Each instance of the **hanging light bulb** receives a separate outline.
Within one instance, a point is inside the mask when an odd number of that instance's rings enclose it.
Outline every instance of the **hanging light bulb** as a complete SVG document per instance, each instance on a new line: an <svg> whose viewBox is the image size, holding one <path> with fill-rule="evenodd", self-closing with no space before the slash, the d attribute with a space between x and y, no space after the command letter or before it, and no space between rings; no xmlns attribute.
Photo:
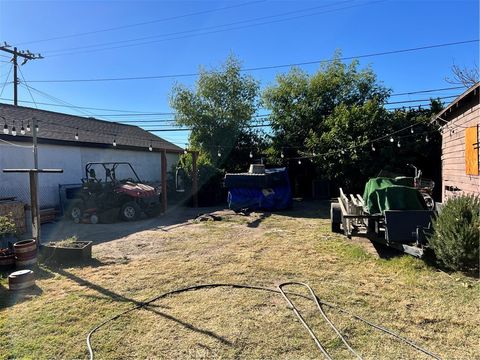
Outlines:
<svg viewBox="0 0 480 360"><path fill-rule="evenodd" d="M394 139L391 135L390 139L389 139L392 144L394 141Z"/></svg>
<svg viewBox="0 0 480 360"><path fill-rule="evenodd" d="M3 128L3 133L5 134L9 134L8 124L7 126L6 121Z"/></svg>
<svg viewBox="0 0 480 360"><path fill-rule="evenodd" d="M425 140L428 144L429 141L428 134L427 136L426 134Z"/></svg>
<svg viewBox="0 0 480 360"><path fill-rule="evenodd" d="M13 121L12 130L11 132L13 136L16 136L17 134L15 124Z"/></svg>
<svg viewBox="0 0 480 360"><path fill-rule="evenodd" d="M31 129L30 124L28 121L26 129L28 133L29 132L31 131Z"/></svg>
<svg viewBox="0 0 480 360"><path fill-rule="evenodd" d="M284 156L283 150L280 155L283 160Z"/></svg>
<svg viewBox="0 0 480 360"><path fill-rule="evenodd" d="M315 151L313 151L312 154L313 157L317 156L316 155Z"/></svg>
<svg viewBox="0 0 480 360"><path fill-rule="evenodd" d="M153 151L153 148L151 143L150 142L149 148L148 148L150 152Z"/></svg>
<svg viewBox="0 0 480 360"><path fill-rule="evenodd" d="M112 144L114 148L115 147L117 146L117 145L115 137Z"/></svg>
<svg viewBox="0 0 480 360"><path fill-rule="evenodd" d="M222 154L221 154L220 150L218 150L217 155L217 157L221 157Z"/></svg>
<svg viewBox="0 0 480 360"><path fill-rule="evenodd" d="M75 134L75 140L79 140L78 127L77 130Z"/></svg>
<svg viewBox="0 0 480 360"><path fill-rule="evenodd" d="M414 132L414 130L412 126L410 131L412 135Z"/></svg>
<svg viewBox="0 0 480 360"><path fill-rule="evenodd" d="M22 120L22 125L20 131L21 135L25 135L26 132L25 131L24 125Z"/></svg>
<svg viewBox="0 0 480 360"><path fill-rule="evenodd" d="M251 158L253 158L253 155L252 151L250 151L249 156Z"/></svg>
<svg viewBox="0 0 480 360"><path fill-rule="evenodd" d="M401 144L399 140L397 143L397 147L400 148L401 146Z"/></svg>
<svg viewBox="0 0 480 360"><path fill-rule="evenodd" d="M185 155L188 154L188 151L186 147L184 150L184 153Z"/></svg>
<svg viewBox="0 0 480 360"><path fill-rule="evenodd" d="M35 129L38 133L39 129L39 125L37 123L35 126Z"/></svg>
<svg viewBox="0 0 480 360"><path fill-rule="evenodd" d="M345 152L342 148L341 153L341 154L345 154Z"/></svg>
<svg viewBox="0 0 480 360"><path fill-rule="evenodd" d="M374 151L376 151L376 149L372 143L371 148L371 150Z"/></svg>
<svg viewBox="0 0 480 360"><path fill-rule="evenodd" d="M298 163L300 166L302 163L302 162L299 158Z"/></svg>

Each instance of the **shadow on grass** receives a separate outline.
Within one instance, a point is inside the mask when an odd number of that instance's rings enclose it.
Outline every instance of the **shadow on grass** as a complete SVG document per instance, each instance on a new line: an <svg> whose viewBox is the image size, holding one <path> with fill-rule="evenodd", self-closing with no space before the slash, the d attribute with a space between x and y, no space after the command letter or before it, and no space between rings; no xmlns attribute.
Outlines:
<svg viewBox="0 0 480 360"><path fill-rule="evenodd" d="M82 286L84 286L96 291L105 296L115 301L128 303L154 313L166 319L181 325L187 329L213 338L225 345L233 346L233 343L212 331L200 328L164 312L155 309L156 305L149 304L126 297L101 286L79 277L61 268L56 268L51 270L73 281Z"/></svg>

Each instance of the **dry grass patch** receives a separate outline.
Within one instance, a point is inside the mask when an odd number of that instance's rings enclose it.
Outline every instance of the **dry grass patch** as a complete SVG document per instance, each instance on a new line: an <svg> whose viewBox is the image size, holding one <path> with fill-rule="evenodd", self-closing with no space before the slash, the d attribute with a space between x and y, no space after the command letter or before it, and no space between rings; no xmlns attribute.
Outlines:
<svg viewBox="0 0 480 360"><path fill-rule="evenodd" d="M397 331L447 359L480 359L479 340L479 284L460 274L446 275L426 266L422 261L405 255L384 261L377 259L360 247L339 236L331 234L324 211L289 212L263 217L259 214L243 217L225 211L223 221L195 223L133 234L125 238L97 245L93 249L100 266L71 269L44 269L37 293L23 300L1 289L3 309L0 314L0 358L70 359L86 357L85 336L92 327L112 315L163 292L195 284L221 282L252 284L270 287L284 281L295 280L309 283L323 300L335 303L352 312ZM219 288L186 293L155 302L146 308L133 312L110 323L95 334L92 342L99 359L135 358L192 358L312 359L320 357L313 342L279 295L249 290ZM367 359L428 358L334 309L326 310L357 351ZM324 344L335 358L350 358L344 347L319 317L312 302L298 299L297 304Z"/></svg>

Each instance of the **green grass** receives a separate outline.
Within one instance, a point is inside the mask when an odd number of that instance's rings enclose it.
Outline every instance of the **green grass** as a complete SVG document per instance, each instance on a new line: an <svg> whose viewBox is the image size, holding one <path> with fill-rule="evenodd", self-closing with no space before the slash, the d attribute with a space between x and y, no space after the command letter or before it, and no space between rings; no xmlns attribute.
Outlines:
<svg viewBox="0 0 480 360"><path fill-rule="evenodd" d="M248 283L271 287L281 282L293 280L309 283L323 300L337 304L350 311L407 336L446 359L480 359L479 340L479 282L458 273L448 275L410 256L400 256L385 260L376 258L361 245L329 232L328 220L311 216L323 212L294 211L276 214L259 220L259 213L247 217L225 214L224 221L202 222L165 231L144 231L122 239L94 246L93 251L99 266L66 269L42 268L37 281L38 288L34 293L21 295L0 287L0 359L70 359L86 357L85 336L91 328L108 317L133 306L135 302L150 298L165 291L194 284L220 282ZM177 295L155 302L150 307L129 314L110 323L95 334L92 342L98 359L141 358L182 358L315 359L321 357L311 339L282 298L275 294L245 290L211 289ZM337 311L326 308L327 313L348 338L354 348L367 359L425 359L409 347L394 340ZM345 348L320 318L312 302L296 298L295 303L334 358L350 358ZM7 282L3 278L0 283L5 287Z"/></svg>

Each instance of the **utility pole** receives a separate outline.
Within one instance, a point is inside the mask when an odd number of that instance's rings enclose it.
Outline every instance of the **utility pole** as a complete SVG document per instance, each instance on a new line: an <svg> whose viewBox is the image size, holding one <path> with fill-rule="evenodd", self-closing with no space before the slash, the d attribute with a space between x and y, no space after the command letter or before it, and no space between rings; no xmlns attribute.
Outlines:
<svg viewBox="0 0 480 360"><path fill-rule="evenodd" d="M17 50L17 47L14 47L12 51L11 46L4 42L4 45L0 46L0 51L9 53L13 55L12 61L14 69L14 82L13 80L14 88L14 105L18 107L18 82L19 84L17 72L18 64L18 57L24 58L21 65L23 65L30 60L43 59L43 56L40 54L34 54L27 50Z"/></svg>

